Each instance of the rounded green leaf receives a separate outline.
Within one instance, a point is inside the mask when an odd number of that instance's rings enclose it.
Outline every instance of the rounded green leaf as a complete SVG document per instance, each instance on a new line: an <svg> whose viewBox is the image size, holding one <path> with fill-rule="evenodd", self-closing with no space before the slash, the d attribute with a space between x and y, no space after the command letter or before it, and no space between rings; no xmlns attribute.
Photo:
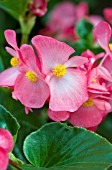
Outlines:
<svg viewBox="0 0 112 170"><path fill-rule="evenodd" d="M19 128L19 125L16 119L16 118L13 117L10 112L8 112L1 104L0 106L0 128L3 128L9 130L10 132L13 136L16 136L16 134Z"/></svg>
<svg viewBox="0 0 112 170"><path fill-rule="evenodd" d="M74 127L70 127L65 124L59 123L50 123L44 126L39 130L30 134L25 140L23 149L26 157L33 166L39 168L40 170L40 167L46 168L52 170L82 170L103 170L107 167L112 163L112 146L107 140L96 134L92 132L86 130L82 128Z"/></svg>

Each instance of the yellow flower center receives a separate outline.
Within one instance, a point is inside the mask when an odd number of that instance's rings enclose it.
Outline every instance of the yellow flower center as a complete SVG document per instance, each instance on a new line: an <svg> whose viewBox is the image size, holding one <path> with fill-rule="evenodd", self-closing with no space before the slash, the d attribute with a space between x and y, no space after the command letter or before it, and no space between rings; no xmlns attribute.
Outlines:
<svg viewBox="0 0 112 170"><path fill-rule="evenodd" d="M27 77L29 81L34 82L38 81L37 80L37 77L35 73L31 71L27 71L29 72L26 72L26 77Z"/></svg>
<svg viewBox="0 0 112 170"><path fill-rule="evenodd" d="M96 75L93 80L93 82L97 82Z"/></svg>
<svg viewBox="0 0 112 170"><path fill-rule="evenodd" d="M88 107L90 107L94 105L94 101L90 98L85 102L84 101L83 106Z"/></svg>
<svg viewBox="0 0 112 170"><path fill-rule="evenodd" d="M64 65L60 64L57 66L55 66L53 71L52 71L54 75L58 78L64 76L66 73L66 67Z"/></svg>
<svg viewBox="0 0 112 170"><path fill-rule="evenodd" d="M12 58L11 58L10 62L11 66L15 67L18 66L19 62L19 59L15 57L14 57Z"/></svg>
<svg viewBox="0 0 112 170"><path fill-rule="evenodd" d="M112 42L110 45L109 43L110 50L112 50Z"/></svg>

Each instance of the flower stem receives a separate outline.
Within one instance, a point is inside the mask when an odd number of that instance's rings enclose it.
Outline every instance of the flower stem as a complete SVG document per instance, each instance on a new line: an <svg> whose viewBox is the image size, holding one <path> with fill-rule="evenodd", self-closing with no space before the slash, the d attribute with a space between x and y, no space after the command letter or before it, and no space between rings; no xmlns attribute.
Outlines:
<svg viewBox="0 0 112 170"><path fill-rule="evenodd" d="M19 19L19 21L21 29L22 37L21 42L21 46L23 44L27 44L28 42L29 35L31 32L34 26L36 21L36 17L31 15L26 15L28 16L21 16Z"/></svg>
<svg viewBox="0 0 112 170"><path fill-rule="evenodd" d="M19 168L17 164L18 163L16 163L13 161L9 159L9 164L10 164L14 167L19 170L23 170Z"/></svg>
<svg viewBox="0 0 112 170"><path fill-rule="evenodd" d="M22 34L21 42L21 46L23 44L27 44L29 35L27 34Z"/></svg>

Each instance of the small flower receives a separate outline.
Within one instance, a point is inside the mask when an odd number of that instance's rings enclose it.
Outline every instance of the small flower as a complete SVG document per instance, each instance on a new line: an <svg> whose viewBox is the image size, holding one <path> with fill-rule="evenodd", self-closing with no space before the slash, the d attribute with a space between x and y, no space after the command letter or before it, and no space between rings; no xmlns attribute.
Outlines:
<svg viewBox="0 0 112 170"><path fill-rule="evenodd" d="M13 88L15 83L15 81L17 77L19 74L18 66L21 60L22 63L22 59L20 55L19 49L17 45L16 39L16 35L15 31L11 30L6 30L4 34L5 34L6 41L7 41L10 46L12 46L12 48L8 47L6 47L6 51L13 56L10 61L10 63L12 67L9 68L5 70L1 73L0 74L0 86L8 87Z"/></svg>
<svg viewBox="0 0 112 170"><path fill-rule="evenodd" d="M33 14L41 17L41 16L45 15L45 14L47 10L46 6L47 8L47 4L46 0L32 0L32 2L29 6L29 8Z"/></svg>
<svg viewBox="0 0 112 170"><path fill-rule="evenodd" d="M29 45L22 45L20 49L21 52L23 57L24 63L21 63L21 65L19 65L19 70L20 72L17 78L16 78L13 95L16 99L20 100L21 102L25 107L25 108L27 115L29 111L33 111L29 108L38 108L42 107L49 96L49 89L47 84L46 84L44 76L40 71L38 67L38 61L36 57L32 47Z"/></svg>
<svg viewBox="0 0 112 170"><path fill-rule="evenodd" d="M43 36L35 36L32 40L32 42L38 54L39 60L40 58L42 68L42 72L46 77L46 81L49 87L50 91L50 95L49 108L54 111L74 111L78 109L82 104L82 103L86 101L88 97L87 92L87 80L85 75L83 71L78 70L77 68L87 62L87 59L83 57L78 56L72 57L72 58L68 60L69 56L74 52L74 49L62 42L60 42L52 38Z"/></svg>
<svg viewBox="0 0 112 170"><path fill-rule="evenodd" d="M13 146L13 140L12 135L9 133L10 132L4 129L0 128L0 169L2 166L2 170L6 170L8 165L9 160L8 157L8 153L12 150Z"/></svg>

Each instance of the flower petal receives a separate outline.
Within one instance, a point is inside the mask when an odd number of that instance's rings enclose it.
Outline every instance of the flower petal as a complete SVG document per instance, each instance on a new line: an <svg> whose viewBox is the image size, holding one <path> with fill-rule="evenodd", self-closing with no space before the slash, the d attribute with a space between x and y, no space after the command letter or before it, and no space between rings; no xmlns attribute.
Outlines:
<svg viewBox="0 0 112 170"><path fill-rule="evenodd" d="M68 119L70 112L62 111L53 111L50 109L48 109L48 116L53 120L57 122L64 121Z"/></svg>
<svg viewBox="0 0 112 170"><path fill-rule="evenodd" d="M108 55L104 61L103 60L102 66L108 70L111 75L112 73L112 60L110 56Z"/></svg>
<svg viewBox="0 0 112 170"><path fill-rule="evenodd" d="M8 53L14 57L20 58L19 57L17 51L16 51L13 49L9 47L7 47L5 48Z"/></svg>
<svg viewBox="0 0 112 170"><path fill-rule="evenodd" d="M50 82L49 80L50 93L50 97L49 108L54 111L70 111L72 112L76 110L81 106L83 102L87 100L88 97L87 92L87 86L86 81L87 81L85 76L82 72L75 69L72 69L68 68L67 71L66 75L60 78L56 78L55 76L51 77Z"/></svg>
<svg viewBox="0 0 112 170"><path fill-rule="evenodd" d="M13 138L9 131L5 129L0 128L0 147L1 147L5 150L7 151L5 152L10 152L12 150L13 144Z"/></svg>
<svg viewBox="0 0 112 170"><path fill-rule="evenodd" d="M2 170L6 170L7 168L9 159L8 158L8 154L4 149L0 147L0 167L2 167Z"/></svg>
<svg viewBox="0 0 112 170"><path fill-rule="evenodd" d="M105 80L112 82L112 77L108 70L105 68L100 66L96 69L98 69L98 74Z"/></svg>
<svg viewBox="0 0 112 170"><path fill-rule="evenodd" d="M20 50L22 54L23 59L26 65L30 68L32 69L30 70L34 70L32 71L36 72L38 71L39 72L38 66L39 64L33 49L32 46L25 44L21 46Z"/></svg>
<svg viewBox="0 0 112 170"><path fill-rule="evenodd" d="M15 82L16 79L19 74L18 68L16 67L17 68L12 67L10 68L9 68L5 70L1 73L0 74L0 86L7 87L9 87L14 86Z"/></svg>
<svg viewBox="0 0 112 170"><path fill-rule="evenodd" d="M98 125L102 120L103 115L103 111L99 110L94 104L94 106L88 107L82 106L76 111L70 114L69 120L71 124L72 124L76 126L88 128L89 127L93 127Z"/></svg>
<svg viewBox="0 0 112 170"><path fill-rule="evenodd" d="M111 28L107 22L101 21L103 22L101 22L95 27L93 32L99 43L102 48L106 50L104 51L109 51L109 43L111 35Z"/></svg>
<svg viewBox="0 0 112 170"><path fill-rule="evenodd" d="M94 99L94 102L97 108L101 110L106 112L107 110L109 112L111 110L111 106L110 103L104 100L98 99Z"/></svg>
<svg viewBox="0 0 112 170"><path fill-rule="evenodd" d="M64 64L66 67L77 67L82 65L86 63L87 61L88 63L88 59L84 57L79 56L75 56L71 58Z"/></svg>
<svg viewBox="0 0 112 170"><path fill-rule="evenodd" d="M26 107L33 108L38 108L42 107L49 96L49 89L46 83L42 80L38 78L37 82L33 82L29 81L25 75L24 74L20 74L16 80L14 90L14 94L12 95L16 96L16 98L20 100L22 104L26 106Z"/></svg>
<svg viewBox="0 0 112 170"><path fill-rule="evenodd" d="M44 36L38 35L39 36L35 36L32 40L32 42L34 46L35 47L38 54L41 62L42 64L42 69L43 73L47 74L50 70L51 71L54 67L55 66L59 64L63 64L67 61L69 57L74 51L74 49L66 44L62 42L60 42L52 38Z"/></svg>
<svg viewBox="0 0 112 170"><path fill-rule="evenodd" d="M9 29L4 32L4 33L7 43L13 47L14 49L18 49L18 48L16 40L16 35L15 31Z"/></svg>

